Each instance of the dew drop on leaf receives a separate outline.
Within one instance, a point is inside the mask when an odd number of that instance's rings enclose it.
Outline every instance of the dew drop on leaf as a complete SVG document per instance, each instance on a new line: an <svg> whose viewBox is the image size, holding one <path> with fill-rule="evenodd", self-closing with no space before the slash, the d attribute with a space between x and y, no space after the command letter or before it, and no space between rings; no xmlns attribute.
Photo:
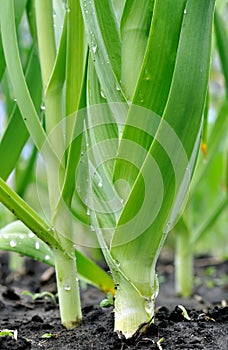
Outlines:
<svg viewBox="0 0 228 350"><path fill-rule="evenodd" d="M69 14L70 10L70 9L67 2L65 4L65 8L66 12L68 12Z"/></svg>
<svg viewBox="0 0 228 350"><path fill-rule="evenodd" d="M120 267L120 262L116 260L114 260L115 265L118 267Z"/></svg>
<svg viewBox="0 0 228 350"><path fill-rule="evenodd" d="M33 238L35 236L33 232L29 232L28 235L29 238Z"/></svg>
<svg viewBox="0 0 228 350"><path fill-rule="evenodd" d="M106 99L106 97L102 90L100 92L102 98Z"/></svg>
<svg viewBox="0 0 228 350"><path fill-rule="evenodd" d="M95 230L95 229L93 225L91 223L90 225L90 229L93 233Z"/></svg>
<svg viewBox="0 0 228 350"><path fill-rule="evenodd" d="M10 245L12 248L16 247L17 243L13 240L10 241Z"/></svg>
<svg viewBox="0 0 228 350"><path fill-rule="evenodd" d="M40 248L40 243L39 242L35 242L35 247L38 251Z"/></svg>
<svg viewBox="0 0 228 350"><path fill-rule="evenodd" d="M45 259L46 261L50 260L50 256L49 255L45 255Z"/></svg>
<svg viewBox="0 0 228 350"><path fill-rule="evenodd" d="M164 232L167 233L170 231L171 227L171 223L169 222L168 222L165 227Z"/></svg>
<svg viewBox="0 0 228 350"><path fill-rule="evenodd" d="M99 181L98 183L98 187L102 188L103 186L103 185L102 181Z"/></svg>
<svg viewBox="0 0 228 350"><path fill-rule="evenodd" d="M151 298L146 297L144 298L145 300L145 305L144 303L145 310L150 316L153 312L154 308L154 300Z"/></svg>
<svg viewBox="0 0 228 350"><path fill-rule="evenodd" d="M95 44L91 46L91 50L93 54L95 54L97 50L97 45Z"/></svg>
<svg viewBox="0 0 228 350"><path fill-rule="evenodd" d="M70 291L71 289L71 285L70 287L69 283L64 283L63 287L65 291Z"/></svg>

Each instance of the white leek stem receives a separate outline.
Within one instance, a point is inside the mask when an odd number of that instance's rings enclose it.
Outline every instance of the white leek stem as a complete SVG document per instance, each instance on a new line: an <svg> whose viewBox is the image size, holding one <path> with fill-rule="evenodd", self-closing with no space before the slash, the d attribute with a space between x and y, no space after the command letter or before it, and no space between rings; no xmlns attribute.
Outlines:
<svg viewBox="0 0 228 350"><path fill-rule="evenodd" d="M127 280L121 278L121 282L116 287L115 310L115 331L123 335L127 338L131 338L138 329L140 325L148 323L149 324L153 318L154 314L154 303L155 301L153 296L144 296L139 293Z"/></svg>
<svg viewBox="0 0 228 350"><path fill-rule="evenodd" d="M82 318L80 301L79 286L78 280L76 277L77 275L75 258L67 255L60 251L55 251L55 264L56 274L60 311L61 321L64 327L68 329L72 329L79 324Z"/></svg>

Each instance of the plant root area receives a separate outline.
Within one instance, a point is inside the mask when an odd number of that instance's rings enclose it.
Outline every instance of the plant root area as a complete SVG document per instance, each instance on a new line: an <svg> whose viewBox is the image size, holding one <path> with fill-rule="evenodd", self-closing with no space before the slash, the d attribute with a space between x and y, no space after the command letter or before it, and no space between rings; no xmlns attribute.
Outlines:
<svg viewBox="0 0 228 350"><path fill-rule="evenodd" d="M83 320L80 326L73 330L67 330L62 327L60 322L58 301L49 294L44 292L56 293L56 287L54 269L26 258L22 272L10 272L8 266L8 253L0 254L0 331L7 330L0 338L0 350L13 349L17 350L28 349L36 350L40 349L97 350L158 349L171 350L186 349L191 350L204 349L211 350L228 350L228 261L222 263L206 256L195 260L195 271L194 292L191 298L185 299L176 296L174 290L174 268L172 262L165 257L161 258L158 264L157 270L160 277L160 291L156 306L155 320L143 333L135 335L132 339L128 340L119 337L113 332L114 316L112 307L104 309L99 306L100 301L105 298L104 294L91 287L81 284ZM25 290L34 293L39 293L34 301L30 295L24 295Z"/></svg>

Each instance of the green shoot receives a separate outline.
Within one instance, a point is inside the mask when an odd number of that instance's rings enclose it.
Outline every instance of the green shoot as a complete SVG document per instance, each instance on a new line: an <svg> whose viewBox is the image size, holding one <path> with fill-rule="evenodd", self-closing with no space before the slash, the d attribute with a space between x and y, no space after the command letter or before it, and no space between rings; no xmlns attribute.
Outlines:
<svg viewBox="0 0 228 350"><path fill-rule="evenodd" d="M189 316L187 311L183 305L178 305L178 308L181 309L183 317L187 320L190 321L191 319Z"/></svg>
<svg viewBox="0 0 228 350"><path fill-rule="evenodd" d="M53 293L46 291L39 293L32 293L28 291L23 291L22 294L25 295L30 296L32 299L34 301L38 299L43 299L41 298L50 299L53 303L54 305L56 302L56 295L53 294Z"/></svg>
<svg viewBox="0 0 228 350"><path fill-rule="evenodd" d="M48 333L44 333L41 337L41 339L49 339L54 338L52 339L56 339L60 336L58 334Z"/></svg>
<svg viewBox="0 0 228 350"><path fill-rule="evenodd" d="M106 296L108 297L104 299L100 302L100 307L105 307L103 308L109 307L114 305L114 303L113 294L109 292Z"/></svg>
<svg viewBox="0 0 228 350"><path fill-rule="evenodd" d="M17 330L16 330L2 329L4 330L0 330L0 337L2 337L6 336L6 335L11 337L15 339L16 340L17 340L17 336L18 334Z"/></svg>
<svg viewBox="0 0 228 350"><path fill-rule="evenodd" d="M164 342L164 338L163 337L159 339L156 344L157 344L159 350L162 350L163 349L161 343Z"/></svg>

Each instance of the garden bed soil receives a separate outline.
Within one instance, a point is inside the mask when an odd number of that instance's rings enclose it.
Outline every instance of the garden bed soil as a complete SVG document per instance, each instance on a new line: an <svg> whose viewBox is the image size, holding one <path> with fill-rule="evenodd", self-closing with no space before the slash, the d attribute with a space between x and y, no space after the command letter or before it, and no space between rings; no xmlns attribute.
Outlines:
<svg viewBox="0 0 228 350"><path fill-rule="evenodd" d="M37 292L48 291L56 293L55 277L53 269L28 259L26 261L24 273L9 272L7 261L8 257L6 253L0 255L1 268L0 273L0 330L7 329L18 332L12 336L6 335L0 338L0 350L13 349L17 350L28 349L39 350L37 349L99 350L118 349L122 350L129 349L146 350L150 349L169 350L187 349L228 350L228 308L227 304L228 298L228 261L222 263L210 258L197 259L195 263L195 271L196 275L194 293L190 299L183 299L175 296L174 289L173 265L164 258L158 264L158 272L161 279L159 296L156 305L156 314L155 323L149 326L145 332L129 340L120 339L117 334L113 332L114 316L112 308L100 308L99 303L104 298L104 294L91 287L82 286L82 296L83 318L82 324L76 329L69 331L63 328L60 323L58 304L49 297L43 297L34 301L30 296L22 294L23 291ZM185 306L190 320L184 318L183 311L178 305Z"/></svg>

